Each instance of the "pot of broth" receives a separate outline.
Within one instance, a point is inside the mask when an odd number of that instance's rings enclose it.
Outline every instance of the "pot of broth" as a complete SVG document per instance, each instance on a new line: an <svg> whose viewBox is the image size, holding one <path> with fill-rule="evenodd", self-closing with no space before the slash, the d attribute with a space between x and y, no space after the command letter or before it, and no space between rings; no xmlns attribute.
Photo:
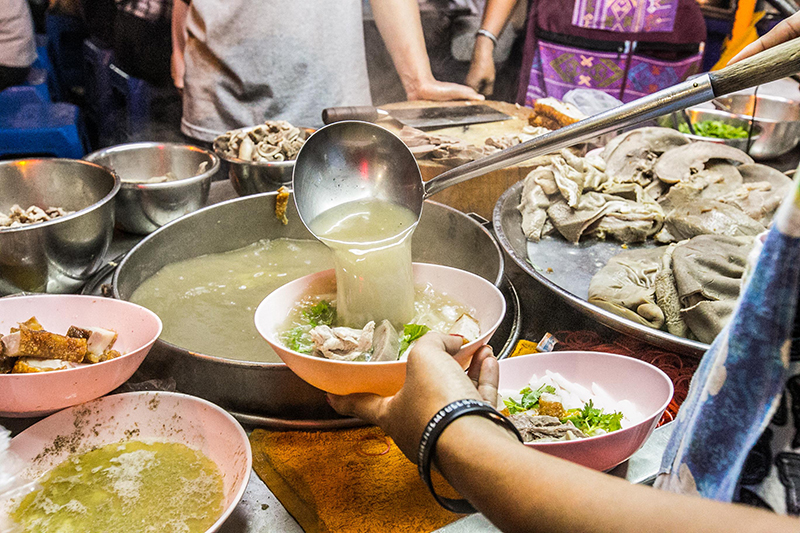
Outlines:
<svg viewBox="0 0 800 533"><path fill-rule="evenodd" d="M242 421L285 427L330 426L347 423L328 406L323 392L307 384L289 370L256 331L253 318L258 303L277 287L304 275L332 268L333 260L329 249L314 238L298 218L294 203L290 198L286 214L290 223L284 225L275 215L276 192L228 200L186 216L150 234L126 256L113 275L114 296L139 303L159 314L165 329L139 371L142 378L173 378L179 391L203 397L237 414ZM439 264L470 271L501 287L511 300L517 299L513 287L503 282L503 254L490 233L476 220L452 208L427 200L412 240L412 260ZM512 300L506 326L501 326L491 343L501 358L513 347L519 332L518 308Z"/></svg>

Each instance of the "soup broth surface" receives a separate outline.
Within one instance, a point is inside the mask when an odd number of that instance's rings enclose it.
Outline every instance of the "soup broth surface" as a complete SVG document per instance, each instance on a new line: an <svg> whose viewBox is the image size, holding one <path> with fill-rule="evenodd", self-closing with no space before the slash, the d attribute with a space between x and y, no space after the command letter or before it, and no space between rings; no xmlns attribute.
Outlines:
<svg viewBox="0 0 800 533"><path fill-rule="evenodd" d="M131 533L165 531L201 533L207 530L223 513L223 481L217 466L201 453L179 443L129 441L107 445L87 453L71 457L53 469L40 482L42 488L27 495L12 513L12 517L25 532L47 533L78 532Z"/></svg>
<svg viewBox="0 0 800 533"><path fill-rule="evenodd" d="M254 324L254 313L260 302L272 291L297 278L334 267L330 251L322 244L314 240L275 239L261 241L233 251L206 255L167 265L139 286L131 297L131 301L152 310L162 319L163 329L161 339L194 352L237 360L280 363L280 359L258 333Z"/></svg>

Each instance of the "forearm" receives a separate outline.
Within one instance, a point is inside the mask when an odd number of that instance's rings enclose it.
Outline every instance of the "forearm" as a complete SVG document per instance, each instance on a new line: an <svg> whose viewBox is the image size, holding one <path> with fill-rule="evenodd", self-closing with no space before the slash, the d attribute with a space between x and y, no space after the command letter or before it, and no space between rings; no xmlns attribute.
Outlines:
<svg viewBox="0 0 800 533"><path fill-rule="evenodd" d="M489 420L473 416L457 419L442 433L436 448L436 465L453 486L503 531L590 532L665 532L670 531L697 532L734 531L763 532L798 531L800 524L797 520L748 507L724 504L695 497L681 496L630 483L606 474L595 472L522 446L504 430Z"/></svg>
<svg viewBox="0 0 800 533"><path fill-rule="evenodd" d="M488 0L485 5L484 12L481 24L481 28L486 30L499 37L503 30L518 0Z"/></svg>
<svg viewBox="0 0 800 533"><path fill-rule="evenodd" d="M188 13L189 5L182 0L174 0L173 5L171 25L172 49L172 73L174 82L176 87L183 88L183 77L184 52L186 40L186 20Z"/></svg>
<svg viewBox="0 0 800 533"><path fill-rule="evenodd" d="M371 0L371 5L374 16L375 22L387 48L409 99L413 99L417 92L420 85L433 79L423 34L419 8L416 0Z"/></svg>

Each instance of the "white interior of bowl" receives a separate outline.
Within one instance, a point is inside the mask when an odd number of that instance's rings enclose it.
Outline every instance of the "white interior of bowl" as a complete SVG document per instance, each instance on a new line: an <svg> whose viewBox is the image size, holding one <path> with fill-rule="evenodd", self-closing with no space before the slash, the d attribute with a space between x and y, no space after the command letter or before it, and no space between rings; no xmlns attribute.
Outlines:
<svg viewBox="0 0 800 533"><path fill-rule="evenodd" d="M28 466L23 473L27 479L35 479L73 454L85 453L103 445L129 440L172 442L181 443L201 452L216 464L222 476L224 485L223 514L208 531L216 531L240 500L248 483L252 462L252 456L248 438L241 426L225 411L209 402L195 397L176 393L158 392L134 392L105 397L61 411L38 422L12 439L10 450Z"/></svg>

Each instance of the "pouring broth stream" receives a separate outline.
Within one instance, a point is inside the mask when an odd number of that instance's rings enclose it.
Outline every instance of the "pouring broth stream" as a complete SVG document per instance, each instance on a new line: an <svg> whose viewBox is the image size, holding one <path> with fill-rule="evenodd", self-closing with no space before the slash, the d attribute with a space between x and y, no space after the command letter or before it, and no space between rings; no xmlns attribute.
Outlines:
<svg viewBox="0 0 800 533"><path fill-rule="evenodd" d="M310 223L310 230L333 251L337 285L337 310L338 320L342 325L359 328L371 320L388 319L395 328L401 328L413 318L415 313L414 304L415 293L413 279L411 253L411 238L418 220L411 211L396 204L380 200L371 199L344 203L323 212Z"/></svg>

